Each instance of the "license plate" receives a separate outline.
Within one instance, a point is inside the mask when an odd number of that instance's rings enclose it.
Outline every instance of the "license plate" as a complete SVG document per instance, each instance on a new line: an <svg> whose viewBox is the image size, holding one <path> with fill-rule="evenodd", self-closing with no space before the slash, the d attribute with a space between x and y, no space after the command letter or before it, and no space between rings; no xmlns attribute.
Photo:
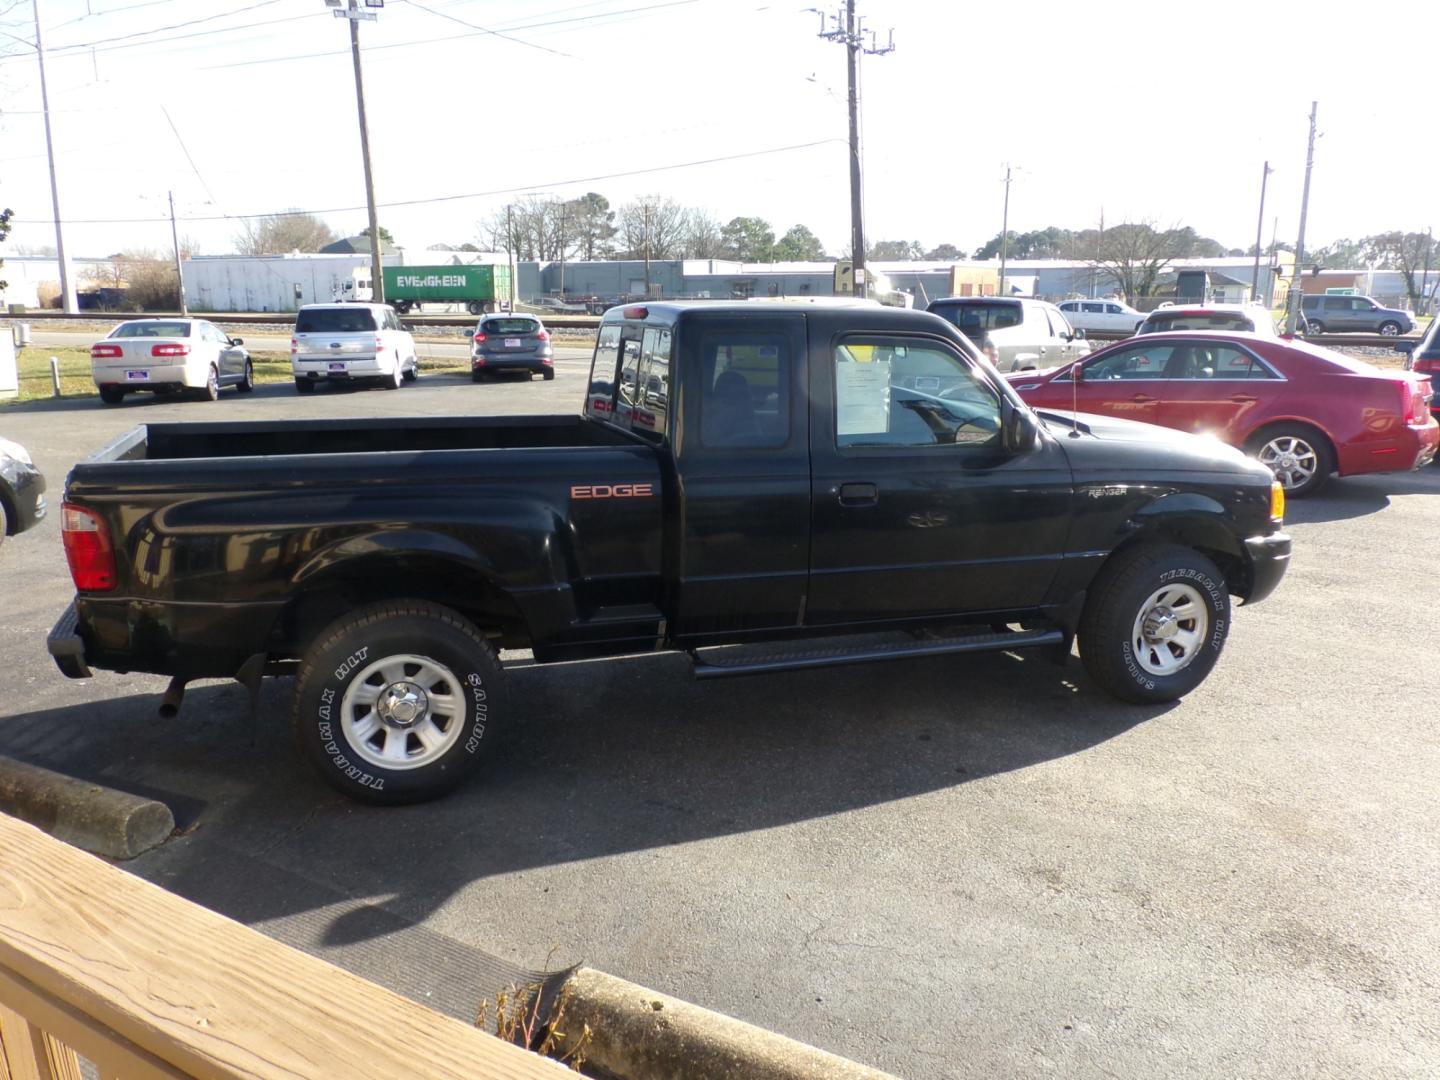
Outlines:
<svg viewBox="0 0 1440 1080"><path fill-rule="evenodd" d="M346 369L346 364L343 362L331 362L327 364L328 370L333 371L344 372Z"/></svg>
<svg viewBox="0 0 1440 1080"><path fill-rule="evenodd" d="M145 370L131 370L126 372L126 376L127 380L149 380L150 371Z"/></svg>
<svg viewBox="0 0 1440 1080"><path fill-rule="evenodd" d="M504 341L504 346L508 348L516 348L521 347L521 340L518 338L506 338Z"/></svg>

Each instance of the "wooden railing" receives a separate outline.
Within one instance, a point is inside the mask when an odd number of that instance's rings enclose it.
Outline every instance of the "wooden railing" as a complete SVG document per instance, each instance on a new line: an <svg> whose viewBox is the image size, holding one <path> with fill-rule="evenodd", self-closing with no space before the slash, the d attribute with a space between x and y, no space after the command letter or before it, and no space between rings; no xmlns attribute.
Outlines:
<svg viewBox="0 0 1440 1080"><path fill-rule="evenodd" d="M573 1077L561 1066L426 1008L176 896L51 838L28 825L0 814L0 1080L81 1080L80 1056L96 1066L101 1080L176 1080L180 1078L322 1080Z"/></svg>

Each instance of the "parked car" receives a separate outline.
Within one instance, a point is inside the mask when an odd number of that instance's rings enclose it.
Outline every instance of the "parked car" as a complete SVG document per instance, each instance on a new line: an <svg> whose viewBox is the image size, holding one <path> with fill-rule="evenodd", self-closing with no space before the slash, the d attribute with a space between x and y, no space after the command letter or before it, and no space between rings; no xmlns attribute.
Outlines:
<svg viewBox="0 0 1440 1080"><path fill-rule="evenodd" d="M1277 339L1280 335L1270 311L1259 304L1241 304L1213 303L1209 304L1172 304L1158 308L1148 314L1136 333L1145 334L1178 331L1201 330L1247 332Z"/></svg>
<svg viewBox="0 0 1440 1080"><path fill-rule="evenodd" d="M1112 299L1078 300L1061 301L1057 306L1073 328L1087 332L1122 333L1127 335L1136 333L1145 319L1145 314L1121 302Z"/></svg>
<svg viewBox="0 0 1440 1080"><path fill-rule="evenodd" d="M1283 494L1268 470L1216 441L1101 417L1074 428L1032 412L950 323L918 311L872 306L739 302L637 304L607 311L598 332L588 388L578 413L141 426L72 468L66 486L67 555L78 595L48 636L51 655L70 678L101 669L171 675L173 705L189 678L234 677L257 691L264 674L295 674L293 718L301 751L328 782L355 799L392 804L437 796L467 776L512 717L505 678L500 649L529 649L537 665L672 649L688 652L697 677L712 678L920 656L1042 647L1064 663L1076 638L1095 685L1120 700L1153 705L1186 695L1215 668L1231 625L1230 596L1262 601L1284 577L1292 545L1282 530Z"/></svg>
<svg viewBox="0 0 1440 1080"><path fill-rule="evenodd" d="M1069 362L1089 353L1091 349L1082 332L1077 332L1054 304L1027 298L971 297L948 297L932 301L926 309L952 323L973 342L978 343L987 335L997 350L999 371L1037 369Z"/></svg>
<svg viewBox="0 0 1440 1080"><path fill-rule="evenodd" d="M377 381L387 389L398 389L404 381L413 381L419 376L414 338L400 322L395 310L386 305L366 303L307 304L299 309L291 342L292 371L297 392L313 392L320 382Z"/></svg>
<svg viewBox="0 0 1440 1080"><path fill-rule="evenodd" d="M43 519L47 511L44 477L34 465L32 458L22 445L0 437L0 545L9 536L30 529Z"/></svg>
<svg viewBox="0 0 1440 1080"><path fill-rule="evenodd" d="M145 391L166 395L189 389L212 401L217 399L221 387L233 385L241 393L253 389L253 367L248 353L243 347L243 339L233 339L205 319L148 318L123 322L90 348L92 376L104 404L120 404L128 392Z"/></svg>
<svg viewBox="0 0 1440 1080"><path fill-rule="evenodd" d="M1413 317L1406 311L1385 307L1370 297L1358 295L1307 295L1302 298L1302 310L1305 332L1312 334L1350 332L1376 333L1387 336L1396 336L1412 332L1415 328Z"/></svg>
<svg viewBox="0 0 1440 1080"><path fill-rule="evenodd" d="M1246 333L1171 332L1133 339L1096 352L1080 363L1078 378L1072 381L1072 367L1034 375L1007 376L1023 398L1034 406L1108 415L1211 436L1244 450L1271 468L1290 496L1299 497L1316 492L1335 471L1343 475L1416 469L1435 458L1440 429L1428 412L1434 391L1428 376L1384 370L1298 339L1269 339Z"/></svg>
<svg viewBox="0 0 1440 1080"><path fill-rule="evenodd" d="M471 358L473 380L479 382L488 375L518 373L524 374L527 381L537 373L547 380L554 379L553 350L550 335L538 317L526 314L496 314L482 317L470 335L472 341Z"/></svg>
<svg viewBox="0 0 1440 1080"><path fill-rule="evenodd" d="M1397 342L1394 347L1396 351L1407 354L1406 369L1431 378L1432 388L1440 378L1440 318L1434 318L1431 322L1425 334L1418 343L1409 341ZM1432 414L1440 421L1440 392L1432 396L1431 407Z"/></svg>

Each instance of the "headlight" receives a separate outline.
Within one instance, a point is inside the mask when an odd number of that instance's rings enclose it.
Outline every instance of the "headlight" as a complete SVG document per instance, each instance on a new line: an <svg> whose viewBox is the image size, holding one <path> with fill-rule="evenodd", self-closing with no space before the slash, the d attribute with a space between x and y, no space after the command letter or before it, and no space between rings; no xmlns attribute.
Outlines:
<svg viewBox="0 0 1440 1080"><path fill-rule="evenodd" d="M19 444L6 439L0 438L0 454L6 454L18 460L27 465L33 466L33 461L29 453Z"/></svg>

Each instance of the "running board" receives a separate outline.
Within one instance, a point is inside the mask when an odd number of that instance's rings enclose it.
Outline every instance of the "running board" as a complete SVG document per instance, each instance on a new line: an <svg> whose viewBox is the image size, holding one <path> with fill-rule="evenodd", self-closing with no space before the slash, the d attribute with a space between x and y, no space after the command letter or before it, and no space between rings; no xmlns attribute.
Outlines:
<svg viewBox="0 0 1440 1080"><path fill-rule="evenodd" d="M951 654L1065 645L1066 635L1060 628L917 639L911 635L887 636L885 641L877 641L877 635L866 635L863 643L796 649L783 646L720 646L690 651L695 678L703 679ZM845 640L831 637L830 642Z"/></svg>

